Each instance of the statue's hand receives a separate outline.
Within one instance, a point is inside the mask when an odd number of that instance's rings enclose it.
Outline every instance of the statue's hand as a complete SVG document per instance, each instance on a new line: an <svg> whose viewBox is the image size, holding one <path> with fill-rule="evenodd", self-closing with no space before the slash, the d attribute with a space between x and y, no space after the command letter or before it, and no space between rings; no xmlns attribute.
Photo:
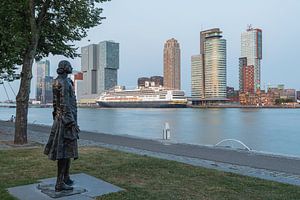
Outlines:
<svg viewBox="0 0 300 200"><path fill-rule="evenodd" d="M77 124L74 126L72 126L72 129L73 133L77 133L76 136L77 134L77 139L79 139L79 134L80 130L78 125Z"/></svg>
<svg viewBox="0 0 300 200"><path fill-rule="evenodd" d="M79 126L75 123L73 123L69 126L67 127L70 128L75 132L79 133L80 131Z"/></svg>

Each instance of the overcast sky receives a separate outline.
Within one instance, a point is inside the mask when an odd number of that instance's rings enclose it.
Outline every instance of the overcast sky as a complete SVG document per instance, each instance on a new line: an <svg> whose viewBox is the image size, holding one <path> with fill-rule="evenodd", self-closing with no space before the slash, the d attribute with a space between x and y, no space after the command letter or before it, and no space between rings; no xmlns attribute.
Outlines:
<svg viewBox="0 0 300 200"><path fill-rule="evenodd" d="M153 0L149 1L143 0L114 0L101 5L104 9L103 15L107 18L101 25L90 30L88 37L75 44L79 47L105 40L113 40L120 43L120 54L119 85L136 86L137 78L141 76L163 75L163 46L165 41L173 37L177 39L181 48L181 70L182 88L190 97L191 65L191 56L199 53L199 31L217 27L223 31L223 36L227 41L227 85L238 89L238 59L240 55L240 33L246 30L248 24L252 24L253 28L260 28L263 32L263 59L261 64L262 76L262 86L284 84L288 88L300 89L300 66L299 62L300 54L300 41L299 37L300 31L299 21L300 17L300 0L226 0L205 1L201 0ZM64 57L54 56L48 58L51 64L51 71L54 76L58 62ZM70 60L76 70L80 70L80 59ZM0 84L0 100L7 99L3 88ZM33 79L31 97L34 96L35 79ZM16 93L19 82L14 82L13 87ZM10 98L14 97L6 83Z"/></svg>

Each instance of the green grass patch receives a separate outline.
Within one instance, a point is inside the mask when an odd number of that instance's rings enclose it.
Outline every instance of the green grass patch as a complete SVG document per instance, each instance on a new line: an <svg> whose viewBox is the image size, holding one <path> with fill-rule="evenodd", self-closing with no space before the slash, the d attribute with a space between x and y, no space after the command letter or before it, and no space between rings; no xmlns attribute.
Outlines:
<svg viewBox="0 0 300 200"><path fill-rule="evenodd" d="M218 200L223 199L255 199L286 200L300 199L300 187L284 184L228 173L192 166L186 164L126 153L100 148L80 148L80 157L77 161L72 161L71 173L86 173L126 189L126 191L107 195L97 198L102 200L139 199L194 199L198 200L205 199L214 199ZM0 200L13 199L6 190L6 188L22 185L34 183L39 179L47 178L56 176L56 162L50 161L42 153L42 148L35 149L0 150Z"/></svg>

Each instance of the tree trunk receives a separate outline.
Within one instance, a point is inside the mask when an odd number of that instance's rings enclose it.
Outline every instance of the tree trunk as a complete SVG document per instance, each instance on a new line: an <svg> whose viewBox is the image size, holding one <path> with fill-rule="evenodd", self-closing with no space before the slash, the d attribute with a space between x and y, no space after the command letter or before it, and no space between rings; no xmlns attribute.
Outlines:
<svg viewBox="0 0 300 200"><path fill-rule="evenodd" d="M15 133L14 144L18 144L22 145L27 143L27 126L28 106L30 91L31 84L32 74L33 56L28 55L24 57L21 75L21 81L19 91L16 98L16 114L15 129Z"/></svg>
<svg viewBox="0 0 300 200"><path fill-rule="evenodd" d="M43 7L43 11L41 15L39 15L40 20L36 21L35 14L36 14L35 5L35 0L30 0L26 3L28 3L28 9L25 13L29 20L31 29L31 39L28 47L25 52L23 59L23 63L21 75L21 81L19 90L18 94L16 98L16 114L15 129L15 133L14 144L18 144L22 145L27 143L27 131L28 107L32 75L32 67L34 59L36 55L36 52L40 35L40 27L48 7ZM47 2L46 6L49 6L50 1ZM38 23L39 26L37 26L37 21Z"/></svg>

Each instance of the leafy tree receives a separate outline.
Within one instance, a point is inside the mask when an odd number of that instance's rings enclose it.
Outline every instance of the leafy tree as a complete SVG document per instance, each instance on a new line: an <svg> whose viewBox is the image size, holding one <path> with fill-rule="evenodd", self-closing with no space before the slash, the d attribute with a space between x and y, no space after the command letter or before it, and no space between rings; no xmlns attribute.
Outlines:
<svg viewBox="0 0 300 200"><path fill-rule="evenodd" d="M21 81L19 90L16 99L17 106L16 111L15 136L14 144L23 144L27 143L27 123L28 105L32 75L32 67L34 59L38 60L51 54L56 55L62 55L71 58L79 56L76 52L77 48L71 43L78 41L87 36L87 30L95 26L99 25L104 18L99 15L102 13L102 8L97 7L94 3L101 3L110 0L12 0L1 0L0 5L0 72L4 70L8 71L12 71L15 65L21 65Z"/></svg>

